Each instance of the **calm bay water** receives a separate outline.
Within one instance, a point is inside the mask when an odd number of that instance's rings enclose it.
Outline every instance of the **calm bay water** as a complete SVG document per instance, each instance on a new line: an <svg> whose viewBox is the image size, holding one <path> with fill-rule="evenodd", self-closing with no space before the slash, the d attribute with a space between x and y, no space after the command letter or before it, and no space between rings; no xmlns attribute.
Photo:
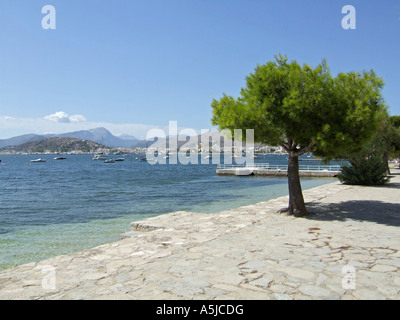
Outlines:
<svg viewBox="0 0 400 320"><path fill-rule="evenodd" d="M144 161L139 161L136 154L127 156L125 161L107 164L102 161L94 161L90 155L66 155L67 159L55 161L51 155L41 155L47 162L30 164L30 160L40 157L27 155L0 155L3 165L0 165L0 270L21 264L45 259L57 255L85 249L109 242L118 240L118 235L129 230L130 222L176 211L188 211L210 213L220 211L271 199L287 194L287 178L216 176L216 165L151 165ZM267 162L271 164L287 164L286 155L264 155L255 162ZM302 179L302 187L306 189L334 181L333 179Z"/></svg>

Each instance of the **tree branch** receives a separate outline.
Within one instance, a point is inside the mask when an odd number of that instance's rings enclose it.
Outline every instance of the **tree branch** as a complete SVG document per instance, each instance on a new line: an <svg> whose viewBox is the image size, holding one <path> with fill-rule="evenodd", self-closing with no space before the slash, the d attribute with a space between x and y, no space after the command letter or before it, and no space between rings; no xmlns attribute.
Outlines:
<svg viewBox="0 0 400 320"><path fill-rule="evenodd" d="M290 153L290 151L288 147L283 143L280 145L287 153Z"/></svg>
<svg viewBox="0 0 400 320"><path fill-rule="evenodd" d="M286 142L282 142L280 145L286 152L290 153L291 149L291 140L289 139L287 139Z"/></svg>
<svg viewBox="0 0 400 320"><path fill-rule="evenodd" d="M296 156L300 156L304 154L309 152L314 144L313 140L307 147L301 148L298 150L294 149L297 151L293 152L292 150L292 155Z"/></svg>

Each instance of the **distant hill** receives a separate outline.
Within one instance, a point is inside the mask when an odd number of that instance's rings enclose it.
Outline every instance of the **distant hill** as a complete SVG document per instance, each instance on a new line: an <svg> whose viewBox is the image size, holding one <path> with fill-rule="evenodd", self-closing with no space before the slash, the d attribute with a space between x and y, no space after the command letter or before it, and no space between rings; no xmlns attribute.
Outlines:
<svg viewBox="0 0 400 320"><path fill-rule="evenodd" d="M23 135L14 137L7 139L0 139L0 148L2 148L8 146L15 146L19 145L23 143L29 142L42 140L46 138L45 136L33 134L25 134L27 135Z"/></svg>
<svg viewBox="0 0 400 320"><path fill-rule="evenodd" d="M117 148L119 147L124 148L129 148L134 147L132 146L140 140L136 139L131 139L127 140L119 138L111 134L107 129L101 127L96 129L84 130L78 131L61 134L49 135L45 135L48 137L70 137L80 139L88 140L104 145L108 147Z"/></svg>
<svg viewBox="0 0 400 320"><path fill-rule="evenodd" d="M211 130L200 135L190 137L188 136L179 136L181 137L174 136L170 136L166 138L155 139L155 141L151 142L147 142L146 147L157 149L158 148L164 148L165 146L169 147L172 141L176 145L178 149L194 149L199 146L200 143L203 148L210 148L216 151L232 146L234 142L222 132L217 130ZM254 143L254 147L257 148L266 146L260 143ZM243 144L246 142L244 140Z"/></svg>
<svg viewBox="0 0 400 320"><path fill-rule="evenodd" d="M119 139L126 140L132 140L136 141L138 140L135 136L124 134L117 136Z"/></svg>
<svg viewBox="0 0 400 320"><path fill-rule="evenodd" d="M147 145L148 147L157 148L161 148L165 146L169 146L172 140L177 145L178 149L182 147L187 148L195 148L200 143L207 145L211 147L214 144L219 144L222 149L225 144L231 145L232 141L231 139L226 139L221 132L216 130L212 130L201 135L191 137L187 136L185 137L183 136L178 138L177 136L170 136L166 138L162 138L158 139L153 142L148 142Z"/></svg>
<svg viewBox="0 0 400 320"><path fill-rule="evenodd" d="M44 140L48 138L59 137L66 137L79 139L84 140L88 140L113 148L131 148L141 143L141 141L132 136L127 137L123 139L115 136L110 133L107 129L103 128L94 128L96 129L84 130L60 134L54 134L40 135L32 134L24 135L7 139L0 139L0 148L10 146L17 146L24 143L29 142Z"/></svg>
<svg viewBox="0 0 400 320"><path fill-rule="evenodd" d="M74 151L89 152L94 151L100 148L106 148L105 146L92 141L73 138L54 137L38 141L28 142L21 144L17 146L10 146L1 148L0 151L5 152L11 152L9 151L28 153L42 153L46 151L53 153L64 153Z"/></svg>
<svg viewBox="0 0 400 320"><path fill-rule="evenodd" d="M6 151L13 150L19 152L32 152L26 149L38 146L54 152L58 142L63 148L66 142L68 146L67 140L57 140L52 138L69 138L77 140L84 140L91 143L96 143L100 149L105 147L114 148L146 148L150 147L155 148L160 148L169 147L173 142L177 143L178 149L182 148L195 148L201 143L203 148L210 147L216 150L232 144L232 140L226 139L222 133L216 130L212 130L201 135L191 137L179 137L179 142L177 136L170 136L166 138L157 138L151 141L140 140L132 136L124 135L117 137L113 135L105 128L97 128L95 129L78 131L55 135L24 135L8 139L0 140L0 151ZM263 145L256 142L255 147L259 147ZM49 143L51 147L49 150Z"/></svg>

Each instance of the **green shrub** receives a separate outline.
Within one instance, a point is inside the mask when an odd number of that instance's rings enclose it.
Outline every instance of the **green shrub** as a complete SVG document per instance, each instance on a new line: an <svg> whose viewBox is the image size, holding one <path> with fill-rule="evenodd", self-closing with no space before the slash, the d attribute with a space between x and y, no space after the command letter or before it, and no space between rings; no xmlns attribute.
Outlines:
<svg viewBox="0 0 400 320"><path fill-rule="evenodd" d="M357 185L382 185L389 181L389 176L388 178L386 174L387 170L387 166L380 159L374 158L368 159L361 159L357 162L353 161L350 161L350 164L343 166L341 172L338 176L339 180L344 184Z"/></svg>

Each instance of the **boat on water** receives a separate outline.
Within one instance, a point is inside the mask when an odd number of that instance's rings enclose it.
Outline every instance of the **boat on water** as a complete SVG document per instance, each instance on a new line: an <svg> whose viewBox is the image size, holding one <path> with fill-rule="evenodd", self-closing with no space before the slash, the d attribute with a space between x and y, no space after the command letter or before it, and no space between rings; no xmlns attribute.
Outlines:
<svg viewBox="0 0 400 320"><path fill-rule="evenodd" d="M105 163L115 163L116 160L114 159L108 159L103 162Z"/></svg>
<svg viewBox="0 0 400 320"><path fill-rule="evenodd" d="M65 160L68 158L64 157L55 157L54 160Z"/></svg>
<svg viewBox="0 0 400 320"><path fill-rule="evenodd" d="M118 158L114 159L114 161L119 162L125 161L125 158Z"/></svg>
<svg viewBox="0 0 400 320"><path fill-rule="evenodd" d="M254 175L253 170L252 168L236 168L235 171L235 175L238 176L245 176Z"/></svg>
<svg viewBox="0 0 400 320"><path fill-rule="evenodd" d="M46 162L46 160L41 158L33 160L29 161L32 163L45 162Z"/></svg>
<svg viewBox="0 0 400 320"><path fill-rule="evenodd" d="M94 160L107 160L107 156L101 154L97 154L91 159Z"/></svg>

